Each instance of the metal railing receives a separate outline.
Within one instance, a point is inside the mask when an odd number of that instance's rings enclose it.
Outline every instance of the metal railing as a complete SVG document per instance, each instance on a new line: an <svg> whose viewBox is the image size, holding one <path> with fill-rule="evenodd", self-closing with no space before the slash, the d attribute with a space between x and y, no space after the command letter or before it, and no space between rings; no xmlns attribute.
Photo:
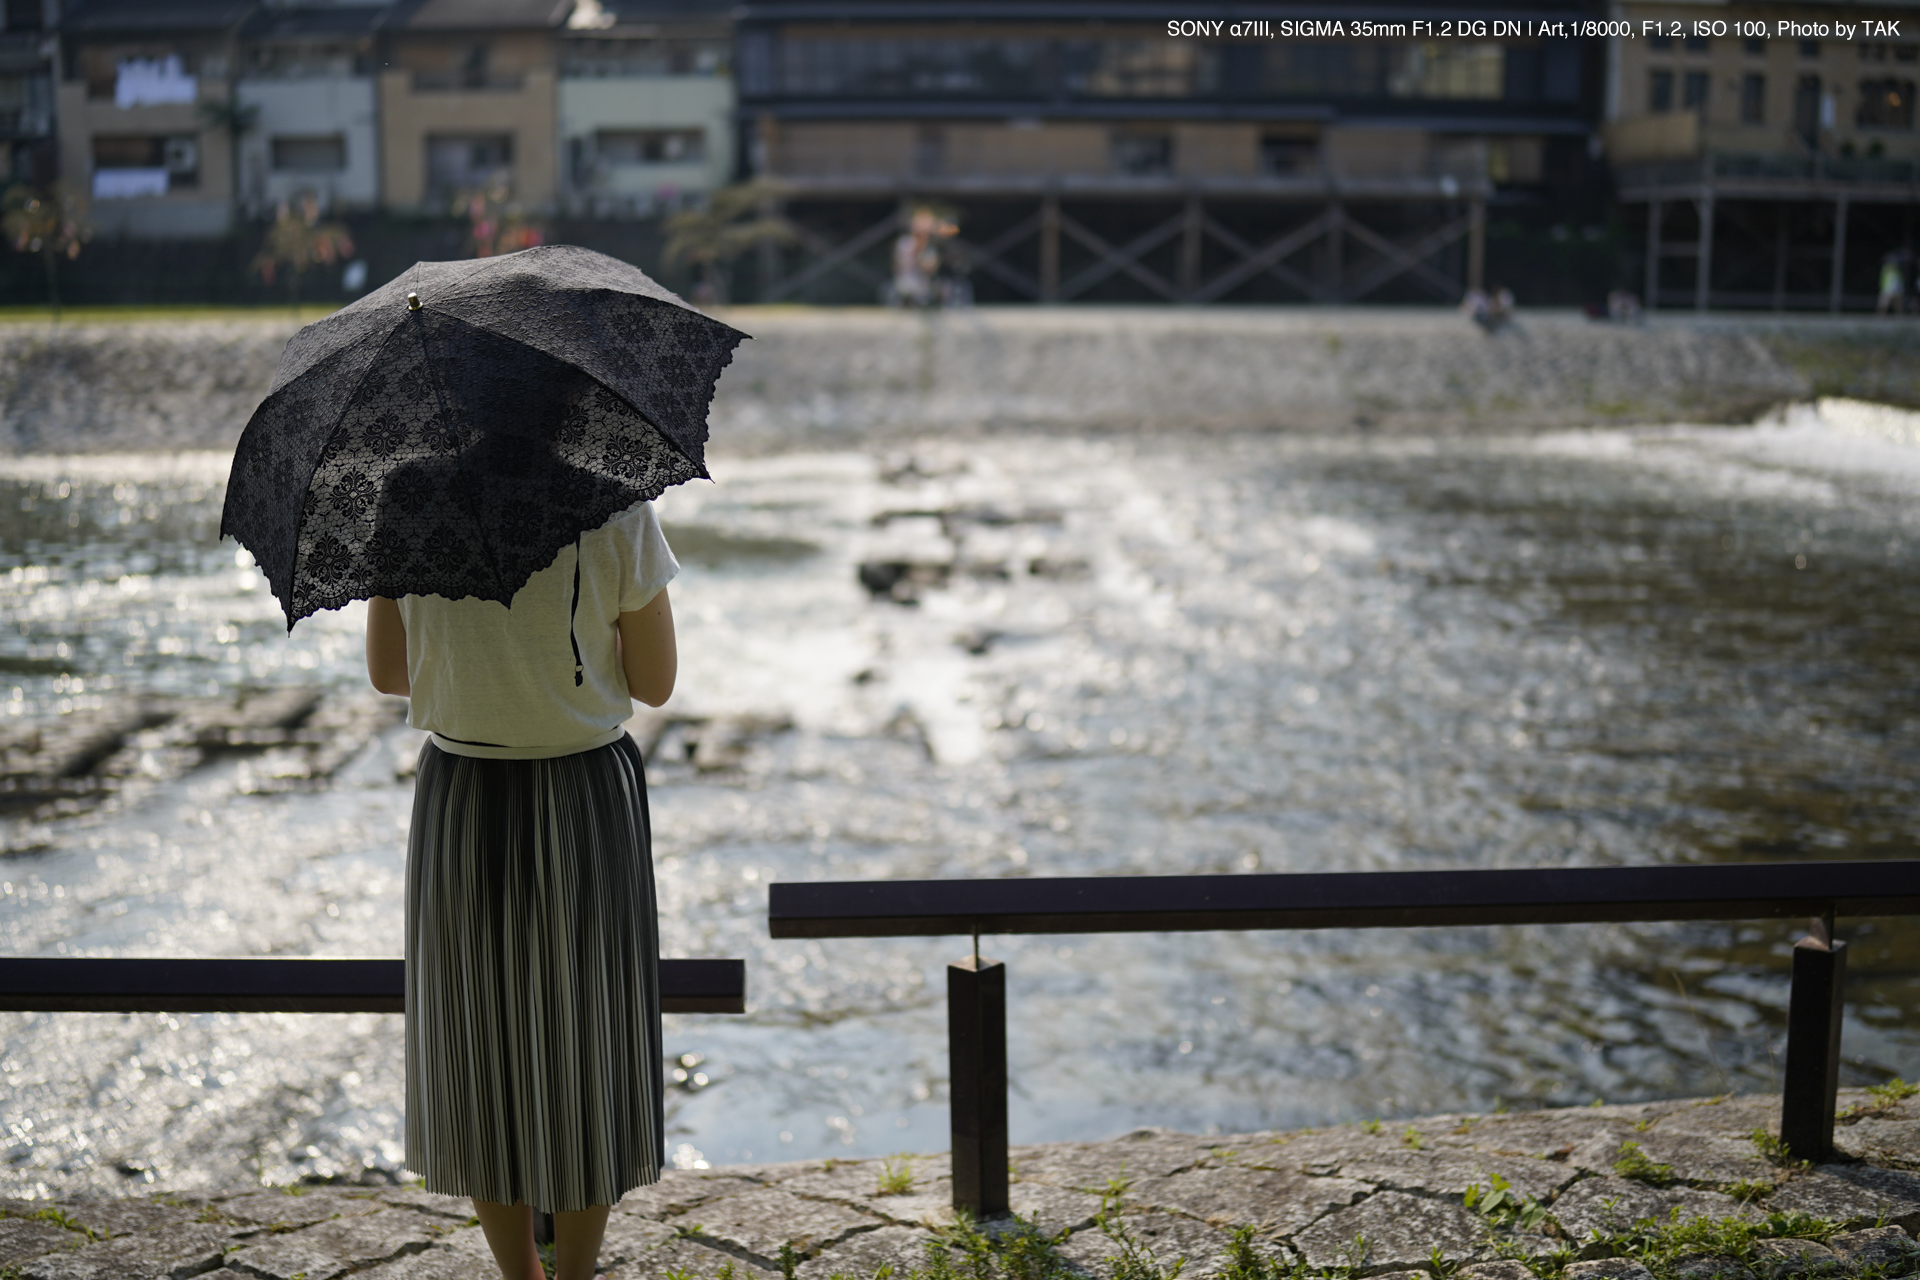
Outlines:
<svg viewBox="0 0 1920 1280"><path fill-rule="evenodd" d="M0 959L0 1010L23 1011L193 1013L197 1012L404 1013L405 961L397 959L127 958L24 957ZM737 959L662 959L659 970L662 1012L737 1014L745 1010L745 961Z"/></svg>
<svg viewBox="0 0 1920 1280"><path fill-rule="evenodd" d="M1902 185L1920 182L1920 163L1907 159L1887 157L1852 157L1824 155L1795 156L1711 151L1695 157L1620 165L1615 176L1620 187L1667 186L1711 183L1717 180L1819 184Z"/></svg>
<svg viewBox="0 0 1920 1280"><path fill-rule="evenodd" d="M983 1216L1009 1210L1005 966L979 957L978 935L1221 930L1355 929L1614 922L1693 921L1809 917L1812 929L1794 946L1781 1115L1781 1140L1798 1159L1822 1160L1830 1153L1835 1116L1846 944L1833 935L1836 916L1920 915L1920 860L1897 861L1608 867L1464 871L788 883L770 885L769 924L773 938L973 935L974 956L948 966L952 1157L955 1206Z"/></svg>

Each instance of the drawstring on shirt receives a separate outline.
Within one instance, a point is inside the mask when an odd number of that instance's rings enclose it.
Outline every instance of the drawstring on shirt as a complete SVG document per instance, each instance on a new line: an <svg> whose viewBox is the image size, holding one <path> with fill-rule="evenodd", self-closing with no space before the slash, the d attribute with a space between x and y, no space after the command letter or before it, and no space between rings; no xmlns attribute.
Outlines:
<svg viewBox="0 0 1920 1280"><path fill-rule="evenodd" d="M577 688L583 684L583 668L575 630L575 622L580 594L580 574L581 540L576 536L576 561L574 570L572 600L569 624L569 636L574 662L574 683Z"/></svg>

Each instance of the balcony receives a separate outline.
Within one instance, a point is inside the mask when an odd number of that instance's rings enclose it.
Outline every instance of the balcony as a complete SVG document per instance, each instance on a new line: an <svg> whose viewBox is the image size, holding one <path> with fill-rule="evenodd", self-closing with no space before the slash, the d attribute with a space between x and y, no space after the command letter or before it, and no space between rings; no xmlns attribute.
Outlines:
<svg viewBox="0 0 1920 1280"><path fill-rule="evenodd" d="M1920 182L1920 159L1880 157L1801 156L1711 151L1699 157L1623 165L1615 172L1622 197L1631 200L1651 198L1690 198L1710 191L1731 198L1814 198L1844 194L1857 197L1885 196L1910 200Z"/></svg>
<svg viewBox="0 0 1920 1280"><path fill-rule="evenodd" d="M485 92L509 93L521 91L524 87L525 76L518 74L475 74L465 70L448 72L415 71L412 75L411 85L414 93Z"/></svg>

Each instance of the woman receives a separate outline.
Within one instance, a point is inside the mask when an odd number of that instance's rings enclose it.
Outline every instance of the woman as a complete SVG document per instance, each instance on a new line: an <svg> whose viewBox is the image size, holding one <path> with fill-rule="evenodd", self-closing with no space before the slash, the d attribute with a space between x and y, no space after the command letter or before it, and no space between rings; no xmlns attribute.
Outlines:
<svg viewBox="0 0 1920 1280"><path fill-rule="evenodd" d="M630 1188L658 1181L664 1150L656 922L644 773L639 751L624 729L635 699L658 707L674 690L677 657L667 584L678 568L649 503L641 503L566 548L505 604L432 596L369 600L366 646L369 676L376 690L410 697L409 723L433 734L421 750L408 853L406 968L406 1162L433 1192L469 1196L505 1280L542 1280L531 1215L552 1211L559 1280L590 1280L610 1207Z"/></svg>

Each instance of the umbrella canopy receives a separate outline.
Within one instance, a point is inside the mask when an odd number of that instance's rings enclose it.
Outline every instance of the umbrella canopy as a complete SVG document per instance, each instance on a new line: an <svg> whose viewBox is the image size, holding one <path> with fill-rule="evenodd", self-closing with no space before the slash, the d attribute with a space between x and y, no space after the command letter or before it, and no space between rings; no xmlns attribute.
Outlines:
<svg viewBox="0 0 1920 1280"><path fill-rule="evenodd" d="M242 434L232 466L221 529L252 552L292 625L304 616L373 595L474 597L505 602L580 534L677 483L705 475L706 414L718 379L744 334L698 311L628 264L583 248L549 245L489 259L417 264L395 281L297 333L284 351L272 388Z"/></svg>

